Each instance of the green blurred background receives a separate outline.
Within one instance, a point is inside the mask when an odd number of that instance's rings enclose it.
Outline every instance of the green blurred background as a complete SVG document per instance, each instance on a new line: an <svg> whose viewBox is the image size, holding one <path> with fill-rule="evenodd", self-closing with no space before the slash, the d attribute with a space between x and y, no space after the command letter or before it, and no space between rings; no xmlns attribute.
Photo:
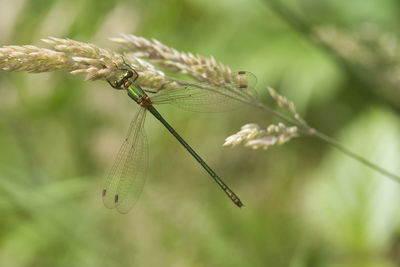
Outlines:
<svg viewBox="0 0 400 267"><path fill-rule="evenodd" d="M194 160L155 119L148 117L146 125L150 153L148 178L141 199L129 214L122 215L103 207L101 196L103 180L120 146L136 107L131 100L102 81L84 82L82 77L59 72L41 74L11 73L0 71L0 266L293 266L400 266L400 238L399 217L400 185L374 172L315 138L299 138L267 151L222 147L225 138L236 132L246 123L257 123L265 127L276 121L266 114L251 108L223 114L190 113L170 107L159 107L163 115L239 195L246 205L241 210L234 206ZM298 110L312 126L333 137L352 150L396 173L400 174L400 120L400 82L398 38L400 3L396 0L302 0L298 1L226 0L151 0L143 1L79 0L0 0L0 45L29 44L48 47L39 40L48 36L63 37L118 49L108 38L125 33L156 39L179 50L213 57L234 69L251 71L257 76L260 99L267 102L266 87L270 85L295 102ZM317 31L330 37L328 41L315 36Z"/></svg>

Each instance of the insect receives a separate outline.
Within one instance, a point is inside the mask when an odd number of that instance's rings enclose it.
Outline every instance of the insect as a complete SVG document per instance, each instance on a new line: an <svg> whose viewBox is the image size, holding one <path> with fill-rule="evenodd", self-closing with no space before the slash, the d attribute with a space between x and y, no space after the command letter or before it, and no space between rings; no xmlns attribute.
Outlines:
<svg viewBox="0 0 400 267"><path fill-rule="evenodd" d="M242 97L247 97L247 85L248 77L253 78L252 74L245 72L237 72L237 78L229 87L224 89L225 93L219 94L212 92L213 88L206 89L208 85L202 84L188 84L181 89L169 90L162 90L151 98L136 82L139 76L137 72L128 65L128 69L123 69L124 73L116 80L112 82L108 81L113 88L126 91L129 97L135 101L139 106L139 108L130 124L127 136L120 149L108 176L102 194L104 205L108 208L114 208L121 213L126 213L131 209L138 199L144 186L147 168L147 160L148 154L146 137L143 128L146 115L148 111L158 120L162 123L165 127L208 173L238 208L244 206L239 198L222 180L214 171L175 130L162 116L154 106L155 104L170 103L177 104L184 108L196 110L196 107L202 106L206 108L210 105L216 104L236 98Z"/></svg>

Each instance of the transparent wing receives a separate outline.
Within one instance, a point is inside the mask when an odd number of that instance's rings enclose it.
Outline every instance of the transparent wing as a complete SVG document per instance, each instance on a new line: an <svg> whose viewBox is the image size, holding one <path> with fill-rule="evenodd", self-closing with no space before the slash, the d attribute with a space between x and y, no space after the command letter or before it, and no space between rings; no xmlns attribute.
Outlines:
<svg viewBox="0 0 400 267"><path fill-rule="evenodd" d="M119 151L116 159L107 177L105 185L102 192L103 202L106 207L111 209L115 208L121 213L126 213L134 206L141 194L145 181L147 169L147 161L148 157L147 140L143 130L146 112L144 108L140 107L130 125L127 136Z"/></svg>
<svg viewBox="0 0 400 267"><path fill-rule="evenodd" d="M178 89L166 89L161 91L151 98L152 102L157 105L158 104L171 104L185 110L197 112L219 112L233 110L239 107L238 106L239 102L234 99L225 96L211 91L205 90L195 86L185 86Z"/></svg>
<svg viewBox="0 0 400 267"><path fill-rule="evenodd" d="M245 103L250 102L256 98L255 86L257 82L256 77L250 72L241 71L241 72L234 73L223 81L220 81L213 84L201 83L196 84L186 83L182 83L182 87L177 89L165 89L160 91L150 98L154 104L165 104L167 103L175 105L183 109L198 112L218 112L236 109Z"/></svg>

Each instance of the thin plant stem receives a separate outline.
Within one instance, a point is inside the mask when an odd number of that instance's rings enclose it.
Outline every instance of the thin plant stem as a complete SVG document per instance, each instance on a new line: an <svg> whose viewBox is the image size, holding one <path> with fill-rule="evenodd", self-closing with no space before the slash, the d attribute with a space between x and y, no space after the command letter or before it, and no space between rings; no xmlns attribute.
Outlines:
<svg viewBox="0 0 400 267"><path fill-rule="evenodd" d="M388 171L374 163L348 149L332 138L311 127L307 125L304 125L293 119L262 104L263 103L256 102L252 103L248 103L259 109L266 111L283 120L298 127L300 132L306 135L316 137L332 146L354 159L376 171L389 178L396 182L400 183L400 176Z"/></svg>
<svg viewBox="0 0 400 267"><path fill-rule="evenodd" d="M385 176L392 179L394 181L400 183L400 177L397 175L388 171L381 167L364 158L349 150L332 138L318 131L315 131L312 135L328 143L352 158L369 167L380 173Z"/></svg>

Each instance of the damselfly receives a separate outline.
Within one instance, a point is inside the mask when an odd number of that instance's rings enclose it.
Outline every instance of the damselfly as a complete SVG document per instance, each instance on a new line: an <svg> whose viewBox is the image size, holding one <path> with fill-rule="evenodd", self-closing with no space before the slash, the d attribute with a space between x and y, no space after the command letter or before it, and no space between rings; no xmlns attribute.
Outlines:
<svg viewBox="0 0 400 267"><path fill-rule="evenodd" d="M139 106L139 108L130 125L127 136L120 149L116 159L107 178L102 194L104 205L109 208L115 208L121 213L126 213L131 209L138 199L144 186L147 167L147 143L143 128L147 110L164 125L167 129L186 149L208 173L233 202L239 207L244 206L238 197L219 177L208 165L174 129L161 115L154 106L154 104L170 103L178 105L185 109L194 110L203 110L210 111L210 107L214 105L219 109L223 106L229 107L231 100L245 102L251 100L252 96L249 92L249 85L255 84L255 77L250 73L242 71L237 73L232 73L222 81L217 82L214 84L193 84L181 82L182 87L177 89L167 89L161 90L150 98L146 91L151 92L141 88L136 82L139 76L137 72L129 66L119 78L109 84L116 89L126 90L129 97L133 99Z"/></svg>

